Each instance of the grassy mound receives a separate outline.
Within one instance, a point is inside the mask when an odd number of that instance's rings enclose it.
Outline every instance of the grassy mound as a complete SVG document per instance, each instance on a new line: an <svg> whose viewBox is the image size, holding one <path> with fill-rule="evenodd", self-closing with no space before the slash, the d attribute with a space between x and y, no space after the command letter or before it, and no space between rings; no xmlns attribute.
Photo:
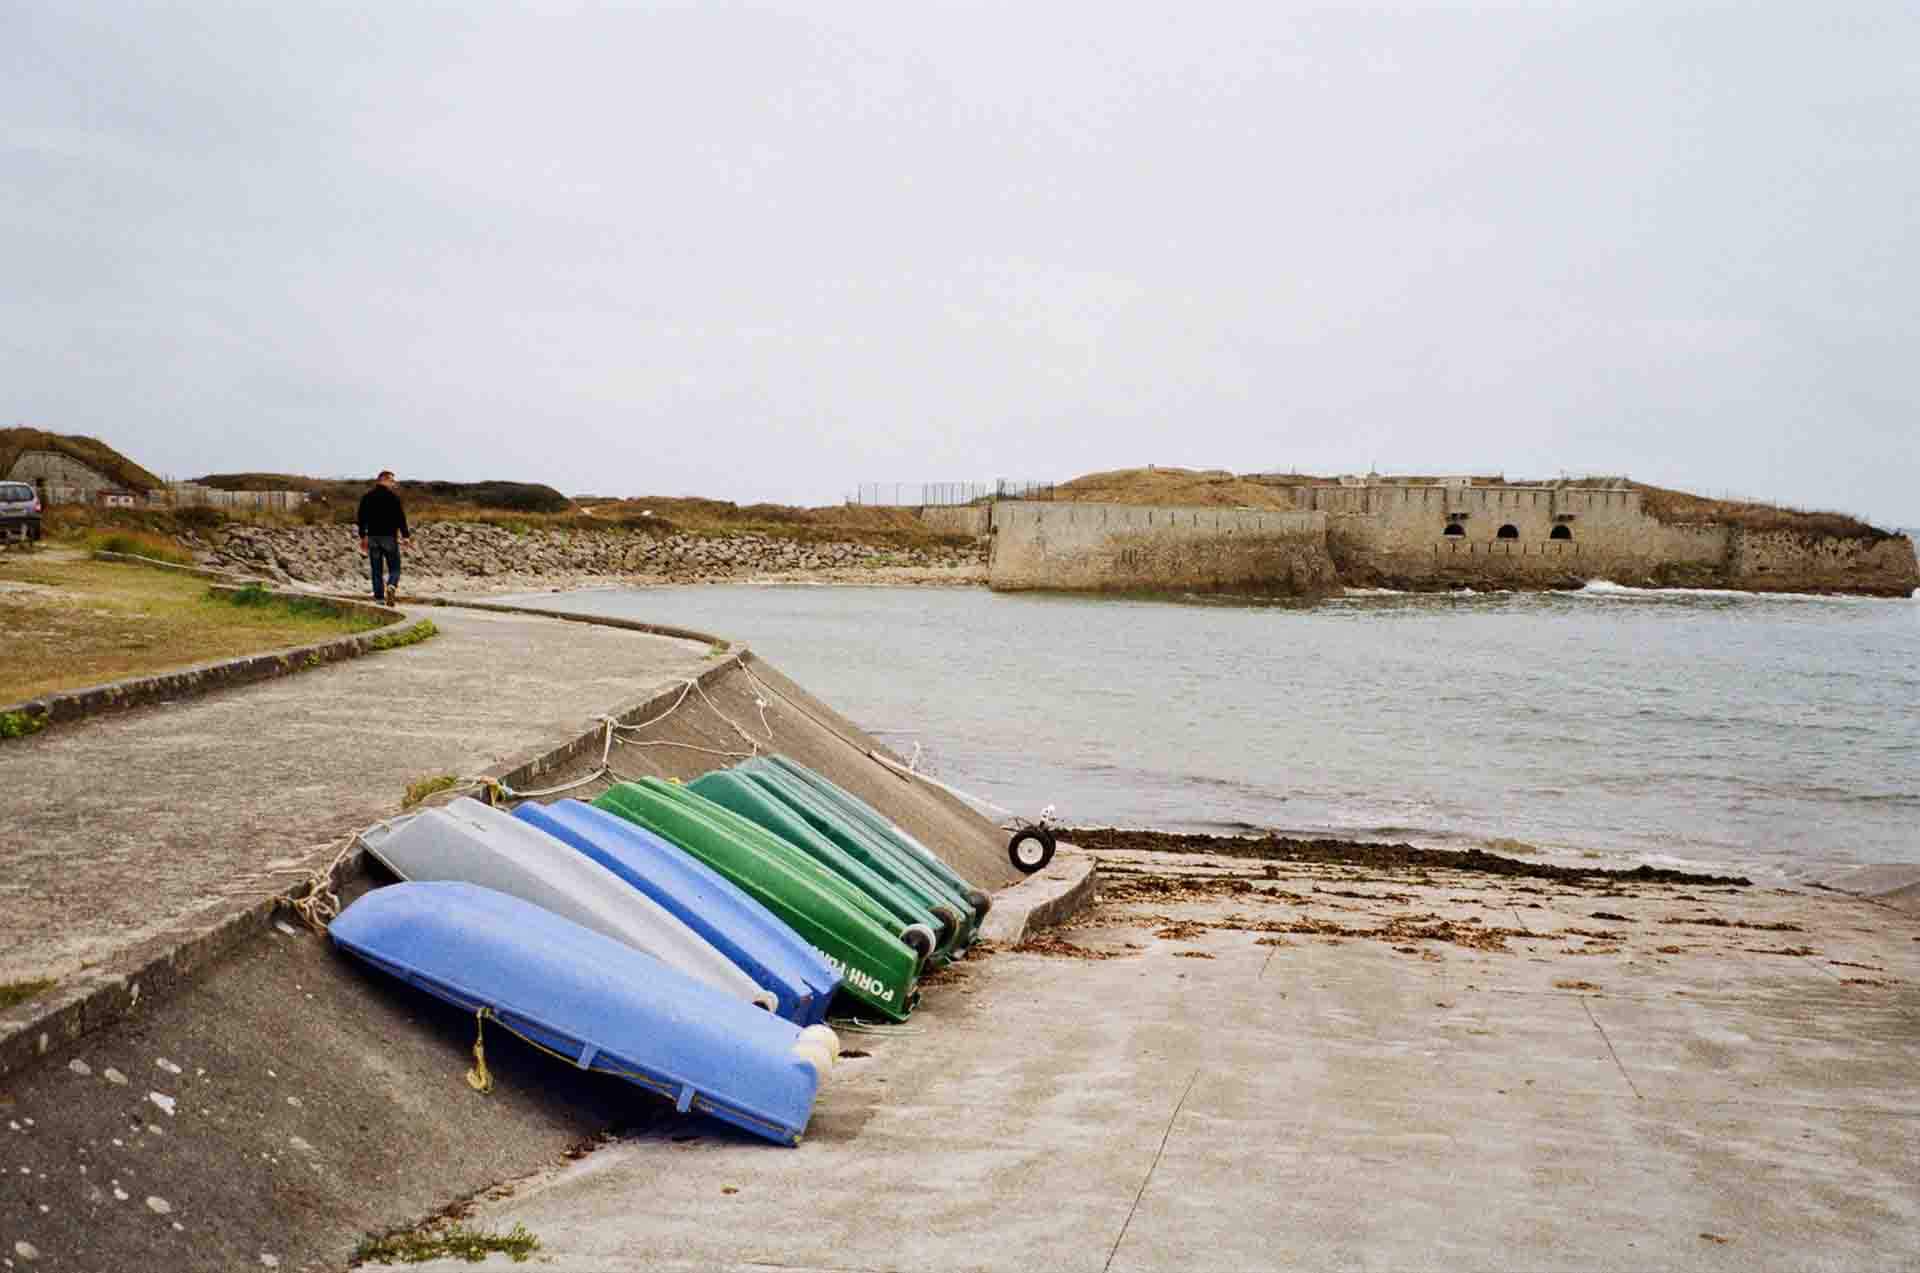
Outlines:
<svg viewBox="0 0 1920 1273"><path fill-rule="evenodd" d="M0 428L0 477L7 476L21 455L29 451L44 450L59 453L88 466L116 483L133 491L144 493L162 486L162 480L100 440L82 435L65 435L27 427Z"/></svg>

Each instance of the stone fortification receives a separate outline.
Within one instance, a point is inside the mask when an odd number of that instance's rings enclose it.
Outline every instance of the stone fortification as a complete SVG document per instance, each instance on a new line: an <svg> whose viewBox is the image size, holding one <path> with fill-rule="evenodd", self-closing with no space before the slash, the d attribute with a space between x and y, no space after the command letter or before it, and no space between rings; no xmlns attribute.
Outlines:
<svg viewBox="0 0 1920 1273"><path fill-rule="evenodd" d="M1267 483L1291 498L1294 512L1067 503L1001 503L994 507L990 582L997 588L1257 590L1299 595L1339 585L1426 589L1459 587L1574 588L1596 578L1637 585L1908 595L1920 586L1913 542L1905 536L1820 534L1790 530L1757 530L1721 523L1670 523L1647 513L1640 490L1629 488L1369 482L1349 485Z"/></svg>
<svg viewBox="0 0 1920 1273"><path fill-rule="evenodd" d="M1324 512L1144 507L1118 504L1015 501L994 504L989 581L994 588L1007 590L1045 588L1106 591L1181 589L1262 592L1298 596L1320 595L1339 586L1334 565L1328 554L1327 517Z"/></svg>
<svg viewBox="0 0 1920 1273"><path fill-rule="evenodd" d="M473 580L485 585L539 584L543 581L640 578L687 582L734 578L884 570L901 566L979 572L982 550L972 547L891 548L848 542L808 543L756 534L712 538L685 533L661 536L622 530L519 530L486 523L440 522L415 527L412 547L406 550L403 582L418 588L427 579L458 590ZM366 567L350 526L271 527L233 524L210 533L197 544L203 565L250 571L298 582L363 587Z"/></svg>

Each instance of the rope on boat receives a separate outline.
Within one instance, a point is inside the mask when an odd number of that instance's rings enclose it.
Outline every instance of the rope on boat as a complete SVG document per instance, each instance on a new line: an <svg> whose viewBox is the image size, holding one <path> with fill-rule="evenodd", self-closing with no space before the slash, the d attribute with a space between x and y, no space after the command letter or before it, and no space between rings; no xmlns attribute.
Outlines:
<svg viewBox="0 0 1920 1273"><path fill-rule="evenodd" d="M493 1080L486 1064L484 1048L484 1023L491 1014L490 1008L482 1006L476 1011L476 1037L473 1047L475 1066L466 1073L466 1081L477 1093L486 1094L492 1090Z"/></svg>
<svg viewBox="0 0 1920 1273"><path fill-rule="evenodd" d="M302 923L315 932L325 933L331 920L341 912L342 905L335 887L335 876L359 842L361 833L357 831L348 836L340 849L326 866L310 871L305 880L292 886L273 900L290 910ZM375 827L386 827L388 820L380 820Z"/></svg>
<svg viewBox="0 0 1920 1273"><path fill-rule="evenodd" d="M1015 811L979 796L962 790L913 768L900 764L869 748L866 754L872 759L902 776L924 781L968 802L990 810L1004 817L1018 817Z"/></svg>

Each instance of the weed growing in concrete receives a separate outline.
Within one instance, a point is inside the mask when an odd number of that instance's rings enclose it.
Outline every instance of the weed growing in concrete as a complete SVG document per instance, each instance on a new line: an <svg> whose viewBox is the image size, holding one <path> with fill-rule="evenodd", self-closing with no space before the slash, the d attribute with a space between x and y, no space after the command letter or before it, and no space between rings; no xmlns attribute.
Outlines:
<svg viewBox="0 0 1920 1273"><path fill-rule="evenodd" d="M707 651L707 658L715 658L730 652L730 642L724 639L717 639L711 643Z"/></svg>
<svg viewBox="0 0 1920 1273"><path fill-rule="evenodd" d="M0 983L0 1012L32 999L56 984L56 979L42 978Z"/></svg>
<svg viewBox="0 0 1920 1273"><path fill-rule="evenodd" d="M0 712L0 739L25 737L37 733L46 727L50 718L45 712L37 713L26 711Z"/></svg>
<svg viewBox="0 0 1920 1273"><path fill-rule="evenodd" d="M479 1263L492 1253L504 1253L515 1263L525 1262L540 1245L539 1239L522 1225L517 1223L505 1234L476 1230L457 1224L444 1229L387 1235L362 1240L350 1260L355 1266L367 1263L395 1264L415 1264L446 1257L457 1257L472 1263Z"/></svg>
<svg viewBox="0 0 1920 1273"><path fill-rule="evenodd" d="M438 793L457 785L459 779L453 774L442 774L418 780L409 784L402 807L410 808Z"/></svg>
<svg viewBox="0 0 1920 1273"><path fill-rule="evenodd" d="M438 635L438 629L431 620L422 620L403 631L395 633L382 633L374 637L369 645L372 650L381 651L396 649L420 643Z"/></svg>

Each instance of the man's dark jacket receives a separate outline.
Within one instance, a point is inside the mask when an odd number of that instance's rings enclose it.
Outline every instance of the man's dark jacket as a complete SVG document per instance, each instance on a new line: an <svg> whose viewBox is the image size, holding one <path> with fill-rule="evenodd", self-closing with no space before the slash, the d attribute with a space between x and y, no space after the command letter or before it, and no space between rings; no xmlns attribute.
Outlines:
<svg viewBox="0 0 1920 1273"><path fill-rule="evenodd" d="M359 503L356 518L356 524L361 537L409 535L405 511L397 494L387 487L375 486L363 495Z"/></svg>

